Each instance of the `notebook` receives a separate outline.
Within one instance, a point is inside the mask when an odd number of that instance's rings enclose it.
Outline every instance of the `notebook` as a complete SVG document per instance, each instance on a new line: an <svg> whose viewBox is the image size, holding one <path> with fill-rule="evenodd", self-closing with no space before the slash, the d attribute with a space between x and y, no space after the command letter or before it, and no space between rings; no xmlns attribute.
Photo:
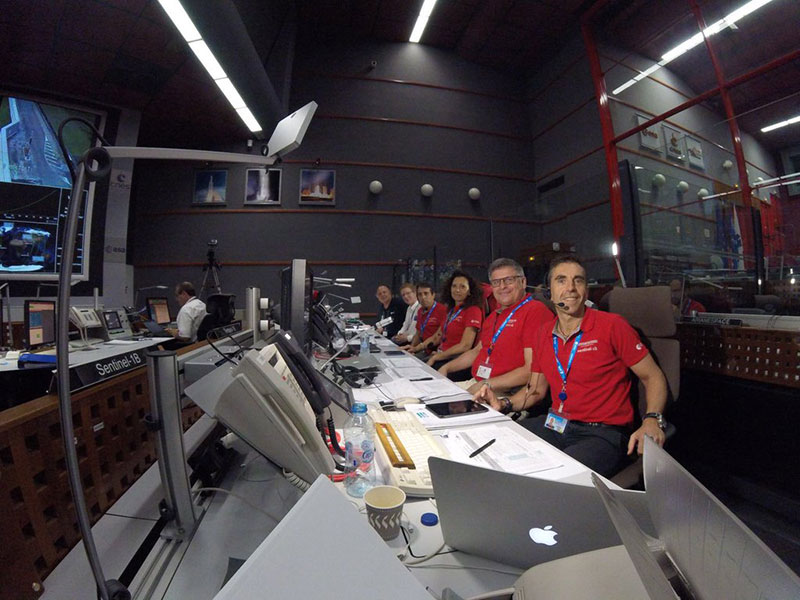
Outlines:
<svg viewBox="0 0 800 600"><path fill-rule="evenodd" d="M523 569L562 557L620 544L620 538L595 490L590 486L541 479L531 476L512 474L439 458L431 456L429 463L444 542L452 548ZM644 492L621 490L613 493L640 521L645 530L654 531L648 516Z"/></svg>

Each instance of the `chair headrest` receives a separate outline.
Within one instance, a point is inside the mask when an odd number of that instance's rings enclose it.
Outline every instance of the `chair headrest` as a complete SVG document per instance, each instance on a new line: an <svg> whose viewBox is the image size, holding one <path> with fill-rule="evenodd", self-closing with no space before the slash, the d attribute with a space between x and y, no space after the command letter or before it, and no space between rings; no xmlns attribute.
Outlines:
<svg viewBox="0 0 800 600"><path fill-rule="evenodd" d="M208 314L215 315L220 324L226 324L234 319L235 311L235 306L234 304L235 294L213 294L208 296L206 303L206 311Z"/></svg>
<svg viewBox="0 0 800 600"><path fill-rule="evenodd" d="M609 295L609 312L621 315L634 327L638 329L645 335L651 337L669 337L674 335L676 331L675 319L671 301L671 294L669 286L652 286L637 288L614 288Z"/></svg>

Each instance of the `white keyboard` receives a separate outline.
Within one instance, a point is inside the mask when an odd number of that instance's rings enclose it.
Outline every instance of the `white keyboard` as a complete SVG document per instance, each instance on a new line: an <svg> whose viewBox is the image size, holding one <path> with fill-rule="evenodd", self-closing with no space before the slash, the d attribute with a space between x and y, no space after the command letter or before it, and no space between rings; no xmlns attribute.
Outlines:
<svg viewBox="0 0 800 600"><path fill-rule="evenodd" d="M401 488L408 496L433 497L433 488L428 465L428 457L433 456L449 458L449 454L436 438L420 422L412 413L403 410L393 411L384 411L380 408L370 407L369 413L375 422L377 430L375 443L376 449L384 464L388 465L389 483ZM390 435L380 435L382 424L389 424L395 434L395 439ZM400 462L408 464L410 461L414 466L392 466ZM384 444L390 447L388 451ZM402 447L398 447L397 440Z"/></svg>

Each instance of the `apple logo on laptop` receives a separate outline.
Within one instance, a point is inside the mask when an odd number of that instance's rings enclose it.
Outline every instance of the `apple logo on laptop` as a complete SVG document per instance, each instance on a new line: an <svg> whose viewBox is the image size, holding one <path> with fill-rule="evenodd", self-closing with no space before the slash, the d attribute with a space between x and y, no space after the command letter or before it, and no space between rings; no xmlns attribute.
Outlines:
<svg viewBox="0 0 800 600"><path fill-rule="evenodd" d="M531 538L535 543L550 546L557 544L555 537L558 533L558 532L552 530L552 525L548 525L543 528L534 527L529 530L529 534Z"/></svg>

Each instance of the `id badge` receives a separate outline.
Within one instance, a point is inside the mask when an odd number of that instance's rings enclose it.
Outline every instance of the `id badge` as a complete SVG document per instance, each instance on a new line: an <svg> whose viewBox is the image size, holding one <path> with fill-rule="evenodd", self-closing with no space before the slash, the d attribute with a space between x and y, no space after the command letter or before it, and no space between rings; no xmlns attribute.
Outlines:
<svg viewBox="0 0 800 600"><path fill-rule="evenodd" d="M476 377L483 379L489 379L491 375L492 367L488 362L479 365L476 372Z"/></svg>
<svg viewBox="0 0 800 600"><path fill-rule="evenodd" d="M563 434L566 427L569 421L566 417L550 411L547 417L544 425L547 428L557 432Z"/></svg>

